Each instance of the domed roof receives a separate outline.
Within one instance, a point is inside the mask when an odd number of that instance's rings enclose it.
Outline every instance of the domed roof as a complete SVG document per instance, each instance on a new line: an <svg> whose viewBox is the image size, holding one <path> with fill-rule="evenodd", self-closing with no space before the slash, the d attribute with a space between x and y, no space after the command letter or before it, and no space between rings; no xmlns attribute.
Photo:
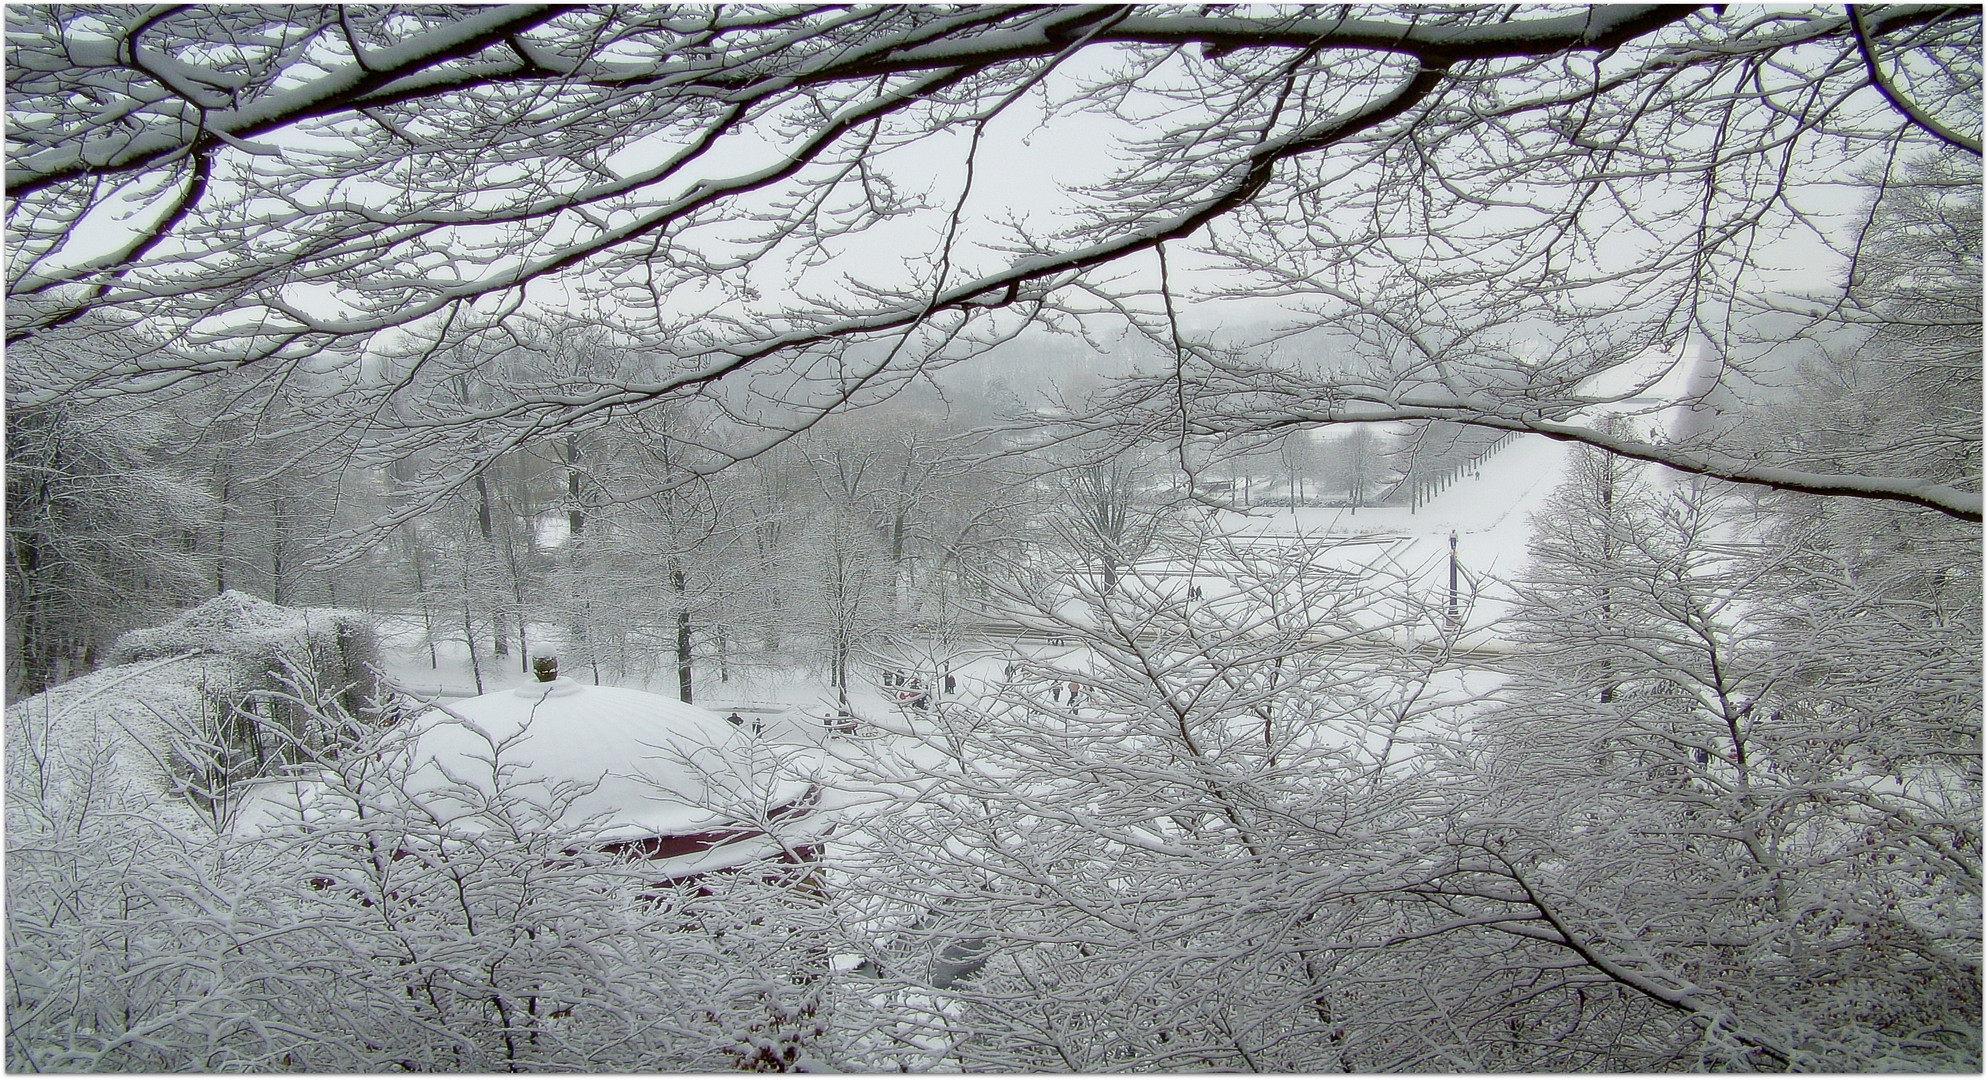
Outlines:
<svg viewBox="0 0 1988 1080"><path fill-rule="evenodd" d="M441 818L465 815L494 792L500 775L507 792L547 807L570 797L559 822L570 826L593 822L611 839L680 835L733 823L750 824L807 796L818 755L760 740L709 711L652 693L558 679L467 699L418 717L407 790Z"/></svg>

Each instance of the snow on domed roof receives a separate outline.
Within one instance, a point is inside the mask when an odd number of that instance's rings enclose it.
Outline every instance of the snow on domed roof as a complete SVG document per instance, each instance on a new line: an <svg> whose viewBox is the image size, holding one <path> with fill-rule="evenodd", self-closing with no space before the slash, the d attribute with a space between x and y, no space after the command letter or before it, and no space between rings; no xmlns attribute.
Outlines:
<svg viewBox="0 0 1988 1080"><path fill-rule="evenodd" d="M407 790L444 819L472 813L476 801L495 792L499 773L508 792L550 807L562 784L592 788L574 798L559 820L569 826L593 821L609 839L680 835L730 824L750 824L802 800L810 790L819 755L761 741L709 711L654 694L615 687L583 685L564 677L550 683L533 683L434 709L418 718Z"/></svg>

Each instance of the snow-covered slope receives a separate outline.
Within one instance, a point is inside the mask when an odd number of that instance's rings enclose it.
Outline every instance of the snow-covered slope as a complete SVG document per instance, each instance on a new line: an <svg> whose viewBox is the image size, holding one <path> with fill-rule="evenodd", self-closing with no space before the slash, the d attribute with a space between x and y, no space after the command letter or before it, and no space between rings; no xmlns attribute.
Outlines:
<svg viewBox="0 0 1988 1080"><path fill-rule="evenodd" d="M1290 537L1328 537L1374 535L1446 535L1453 530L1462 535L1488 535L1533 511L1561 479L1569 450L1566 444L1538 436L1522 435L1484 461L1476 473L1464 477L1418 508L1399 506L1351 508L1331 507L1269 508L1244 514L1222 514L1222 531L1239 536Z"/></svg>

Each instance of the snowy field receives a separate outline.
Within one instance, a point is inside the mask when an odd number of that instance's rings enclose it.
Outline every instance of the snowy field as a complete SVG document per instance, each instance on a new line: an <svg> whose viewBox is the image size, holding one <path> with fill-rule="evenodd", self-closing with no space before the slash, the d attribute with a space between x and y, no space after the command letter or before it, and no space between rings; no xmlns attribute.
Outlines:
<svg viewBox="0 0 1988 1080"><path fill-rule="evenodd" d="M737 715L770 748L827 749L822 775L831 805L845 807L915 796L915 784L883 783L882 776L910 777L944 759L949 720L968 715L999 718L1019 708L1039 717L1064 717L1081 730L1100 717L1096 704L1067 704L1073 679L1082 697L1097 698L1098 656L1082 642L1080 605L1064 604L1065 631L1013 627L1004 633L939 641L910 632L898 635L892 653L867 657L853 672L848 698L854 731L844 735L836 689L816 672L736 666L722 682L713 664L699 663L695 671L695 703L721 716ZM1502 653L1499 621L1511 603L1504 583L1524 567L1533 514L1560 480L1569 451L1564 444L1540 438L1519 438L1416 511L1397 506L1348 510L1307 508L1221 514L1215 524L1243 550L1303 546L1327 551L1322 562L1358 588L1361 581L1382 582L1390 591L1406 588L1438 606L1446 600L1450 536L1454 531L1465 603L1460 644L1489 658ZM436 641L432 667L429 644L416 624L404 619L382 622L381 660L389 681L416 697L445 704L474 696L479 673L485 694L502 694L533 681L513 657L484 658L475 673L460 641ZM1505 677L1461 656L1430 675L1418 713L1426 730L1347 734L1373 751L1389 737L1425 736L1461 722ZM1119 587L1132 595L1162 595L1219 604L1235 590L1214 563L1143 563L1126 574ZM661 663L649 676L608 684L676 697L675 665ZM1367 668L1384 683L1387 678L1374 656L1349 654L1342 663ZM530 637L556 653L557 636L533 627ZM585 667L564 674L591 683ZM918 692L891 683L918 679ZM922 693L926 708L909 703Z"/></svg>
<svg viewBox="0 0 1988 1080"><path fill-rule="evenodd" d="M1524 568L1533 515L1560 481L1570 449L1564 443L1524 436L1415 511L1402 507L1275 509L1218 515L1217 527L1247 550L1253 545L1324 547L1333 568L1359 580L1384 581L1391 590L1405 583L1440 605L1447 586L1450 534L1454 533L1465 601L1463 641L1481 646L1499 642L1499 622L1511 603L1505 583ZM1004 700L1026 700L1045 710L1067 710L1062 700L1071 677L1086 678L1096 667L1094 654L1081 644L1053 644L1056 635L1019 629L1007 634L942 642L901 634L894 661L874 657L855 672L847 698L861 737L831 741L839 706L835 688L816 673L738 668L723 682L711 664L697 664L695 701L700 707L753 722L768 741L803 746L836 745L836 759L860 759L872 748L911 753L932 737L932 712L905 704L906 691L886 683L886 671L918 678L934 708L991 709ZM461 641L437 641L434 667L419 626L402 619L382 622L382 662L390 681L416 697L446 702L476 695L475 677ZM1189 586L1211 603L1229 591L1218 566L1149 562L1128 573L1123 587L1183 593ZM1477 698L1501 677L1452 667L1439 677L1441 697L1459 702ZM512 656L480 664L484 693L497 693L531 682ZM646 679L626 679L616 685L675 697L676 668L659 665ZM533 633L556 652L555 635ZM565 674L591 682L585 669ZM955 681L951 693L943 685L948 670Z"/></svg>

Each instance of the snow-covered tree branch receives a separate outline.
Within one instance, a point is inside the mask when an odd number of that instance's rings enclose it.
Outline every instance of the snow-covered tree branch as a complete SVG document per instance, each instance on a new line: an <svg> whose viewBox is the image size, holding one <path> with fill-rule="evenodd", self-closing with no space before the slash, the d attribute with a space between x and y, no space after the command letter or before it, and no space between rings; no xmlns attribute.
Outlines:
<svg viewBox="0 0 1988 1080"><path fill-rule="evenodd" d="M1412 372L1377 338L1339 358L1368 379L1323 378L1316 391L1384 402L1388 416L1440 416L1605 443L1591 427L1568 421L1578 379L1699 336L1724 349L1744 335L1735 311L1768 291L1826 286L1773 273L1759 253L1793 244L1848 253L1859 245L1853 215L1824 195L1856 168L1894 179L1905 161L1978 128L1980 19L1964 9L1901 5L1844 12L1613 6L1580 11L1465 7L1211 14L1102 7L965 11L523 6L469 13L389 8L18 8L8 27L9 332L13 398L152 389L231 368L260 372L259 394L315 393L320 411L391 451L466 427L484 458L524 437L685 396L719 401L748 423L720 441L737 455L858 395L886 392L924 365L979 352L1030 326L1146 320L1143 261L1171 242L1191 296L1275 296L1308 319L1342 321L1345 304L1395 328L1429 320L1458 329ZM555 310L590 312L647 362L562 389L507 385L485 406L417 401L419 376L487 366L508 340L507 321ZM1889 475L1829 475L1740 460L1726 447L1664 448L1628 439L1613 447L1692 472L1807 491L1892 498L1978 519L1976 489ZM989 138L1060 140L1066 126L1092 144L1048 172L1054 194L1024 221L970 161ZM1490 402L1456 368L1494 367L1511 394ZM1733 384L1749 367L1730 349Z"/></svg>

